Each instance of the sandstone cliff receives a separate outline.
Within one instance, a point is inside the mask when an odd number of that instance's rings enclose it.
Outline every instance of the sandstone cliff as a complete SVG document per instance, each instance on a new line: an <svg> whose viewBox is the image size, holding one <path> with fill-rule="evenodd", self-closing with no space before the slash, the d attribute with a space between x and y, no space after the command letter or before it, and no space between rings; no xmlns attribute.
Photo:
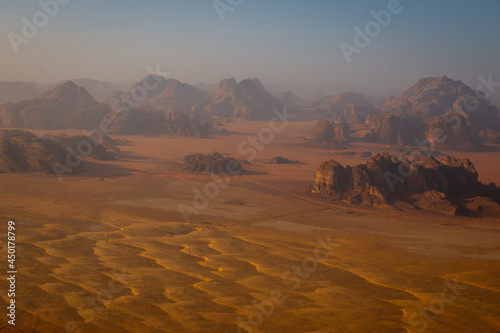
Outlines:
<svg viewBox="0 0 500 333"><path fill-rule="evenodd" d="M314 127L311 132L311 136L306 140L306 146L320 148L342 148L348 146L350 141L349 134L349 126L345 123L336 124L327 120L320 120Z"/></svg>
<svg viewBox="0 0 500 333"><path fill-rule="evenodd" d="M342 200L352 204L364 204L380 206L392 205L397 206L409 205L417 209L429 209L443 211L452 214L499 216L500 210L500 192L498 188L481 184L478 180L478 174L470 160L466 159L461 160L449 157L439 161L431 157L425 157L418 161L410 161L404 158L398 158L385 153L376 155L364 164L344 167L334 160L322 163L318 168L312 192L328 198ZM399 171L402 164L404 166L405 178Z"/></svg>

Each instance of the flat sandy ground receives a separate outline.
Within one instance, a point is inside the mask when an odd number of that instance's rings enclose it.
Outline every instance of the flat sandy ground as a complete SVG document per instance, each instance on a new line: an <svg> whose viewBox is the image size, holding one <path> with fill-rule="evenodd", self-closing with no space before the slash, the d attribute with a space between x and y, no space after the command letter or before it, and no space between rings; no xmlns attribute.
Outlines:
<svg viewBox="0 0 500 333"><path fill-rule="evenodd" d="M86 161L81 173L64 177L60 184L55 177L38 174L0 174L0 230L5 241L8 219L17 222L17 306L16 329L7 325L5 313L0 317L0 332L239 332L269 332L500 332L500 225L498 221L445 216L438 213L352 207L312 196L308 190L319 164L332 158L344 164L357 164L367 160L360 155L344 156L341 151L314 149L302 147L300 136L307 136L315 122L294 122L258 152L251 164L245 165L246 174L232 177L224 188L214 187L214 180L207 174L186 172L179 168L183 156L190 153L219 151L243 160L251 156L237 152L239 144L270 124L266 122L235 122L225 126L230 134L203 139L162 136L156 137L126 136L130 143L122 146L115 162ZM500 153L453 153L454 157L470 157L478 170L482 181L500 183L498 171ZM205 187L214 191L208 202L196 201L198 212L185 222L178 205L192 206L196 191L203 192ZM395 152L398 148L374 144L354 144L350 152ZM278 154L303 163L275 166L267 161ZM2 277L0 307L7 311L7 281ZM33 131L38 134L57 133L61 131ZM7 254L6 243L2 242L2 253ZM74 135L80 131L65 131Z"/></svg>

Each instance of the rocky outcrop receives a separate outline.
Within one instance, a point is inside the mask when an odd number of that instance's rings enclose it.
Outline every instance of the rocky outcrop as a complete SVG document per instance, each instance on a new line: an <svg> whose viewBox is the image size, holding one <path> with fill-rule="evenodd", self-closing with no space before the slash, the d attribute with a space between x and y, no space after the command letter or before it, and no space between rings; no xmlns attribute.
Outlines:
<svg viewBox="0 0 500 333"><path fill-rule="evenodd" d="M67 152L60 144L52 140L39 138L30 132L19 130L0 130L0 173L38 172L54 174L54 170L52 166L52 162L59 162L64 164Z"/></svg>
<svg viewBox="0 0 500 333"><path fill-rule="evenodd" d="M451 109L460 110L464 113L469 114L472 127L479 129L488 128L499 130L500 123L499 118L499 112L495 106L490 105L489 101L481 99L477 99L479 103L473 112L466 110L471 109L472 105L471 97L476 97L476 92L462 82L453 80L445 76L439 77L430 77L421 79L417 83L402 94L400 98L395 97L391 97L387 99L383 107L383 113L402 113L409 114L424 119L432 117L445 115ZM465 103L469 103L468 107Z"/></svg>
<svg viewBox="0 0 500 333"><path fill-rule="evenodd" d="M410 161L402 157L398 158L385 153L376 155L365 163L354 166L344 166L333 160L321 164L318 169L312 191L328 198L346 201L351 204L365 204L377 206L399 206L403 203L411 205L417 209L430 209L442 211L453 214L480 215L488 211L495 212L499 209L500 190L494 186L485 186L478 181L478 174L470 160L466 159L461 160L449 157L439 161L431 157L425 157L417 161ZM402 166L405 173L403 178L400 172ZM482 200L483 204L477 203Z"/></svg>
<svg viewBox="0 0 500 333"><path fill-rule="evenodd" d="M192 154L185 156L183 160L184 162L183 169L191 171L203 172L207 172L216 174L225 173L231 175L242 174L240 173L244 171L240 164L235 158L231 157L226 157L219 153L216 152L211 154Z"/></svg>
<svg viewBox="0 0 500 333"><path fill-rule="evenodd" d="M73 151L78 152L82 150L86 152L87 148L90 152L89 154L82 154L96 160L101 160L105 161L114 160L114 157L110 151L120 152L117 146L119 144L108 136L103 136L102 144L89 137L83 135L69 136L62 134L58 135L45 135L41 138L53 140L59 144L65 149L69 151ZM93 145L82 145L83 142L89 142ZM79 144L83 146L79 148Z"/></svg>
<svg viewBox="0 0 500 333"><path fill-rule="evenodd" d="M459 116L452 121L447 121L445 116L437 116L426 119L423 123L423 137L429 142L433 143L434 149L438 148L465 151L475 151L483 149L479 138L473 134L473 130L466 120L466 119Z"/></svg>
<svg viewBox="0 0 500 333"><path fill-rule="evenodd" d="M87 78L81 78L77 79L72 79L71 82L75 83L77 86L85 88L95 100L99 101L103 101L109 94L117 90L115 86L109 82L105 81L101 81ZM58 85L64 84L67 80L58 83L54 85L51 85L44 87L47 90L52 89Z"/></svg>
<svg viewBox="0 0 500 333"><path fill-rule="evenodd" d="M362 106L354 104L347 104L344 108L342 112L338 112L334 113L333 118L332 116L333 121L337 123L344 122L351 125L360 124L364 124L369 116L372 115L379 114L373 107L369 106Z"/></svg>
<svg viewBox="0 0 500 333"><path fill-rule="evenodd" d="M273 164L298 164L301 163L297 160L291 160L285 157L281 156L278 156L271 158L270 163Z"/></svg>
<svg viewBox="0 0 500 333"><path fill-rule="evenodd" d="M363 141L389 144L394 145L402 145L413 146L426 145L428 149L445 149L465 151L477 151L482 149L481 143L478 137L473 134L473 130L468 121L459 115L454 115L453 117L443 116L437 116L422 120L418 118L403 114L386 114L382 115L372 115L368 117L367 122L368 131L363 138Z"/></svg>
<svg viewBox="0 0 500 333"><path fill-rule="evenodd" d="M321 111L325 117L329 118L336 122L346 122L350 124L357 124L364 123L368 115L372 113L376 113L376 111L364 95L353 92L347 92L336 95L328 96L317 102L311 105Z"/></svg>
<svg viewBox="0 0 500 333"><path fill-rule="evenodd" d="M336 124L327 120L320 120L314 127L311 132L311 136L306 141L306 146L320 148L341 148L345 147L349 145L349 127L346 123Z"/></svg>
<svg viewBox="0 0 500 333"><path fill-rule="evenodd" d="M194 117L173 111L166 112L155 110L147 112L135 109L123 111L114 112L109 118L114 127L114 134L132 135L145 134L155 135L158 134L166 134L187 136L206 137L212 130L212 126L207 122L201 121Z"/></svg>
<svg viewBox="0 0 500 333"><path fill-rule="evenodd" d="M200 102L206 95L206 93L198 89L174 79L169 79L165 81L163 92L156 95L149 97L138 105L138 109L146 111L153 110L174 111L182 113L188 113L192 107Z"/></svg>
<svg viewBox="0 0 500 333"><path fill-rule="evenodd" d="M484 129L480 131L477 137L482 143L485 143L500 144L500 132L495 131L490 129Z"/></svg>
<svg viewBox="0 0 500 333"><path fill-rule="evenodd" d="M421 130L418 121L407 116L394 114L384 115L379 115L373 114L368 117L367 122L368 130L363 139L365 142L371 142L384 143L394 145L415 145L415 140L421 138Z"/></svg>
<svg viewBox="0 0 500 333"><path fill-rule="evenodd" d="M250 120L269 120L274 116L273 109L280 109L284 106L265 89L262 83L257 79L247 79L237 83L235 78L222 80L214 91L207 96L197 105L192 108L192 114L204 117L216 116L221 117L235 117Z"/></svg>
<svg viewBox="0 0 500 333"><path fill-rule="evenodd" d="M69 81L60 85L36 98L16 103L10 103L0 106L0 125L4 127L17 128L52 129L68 129L97 128L102 118L111 111L107 105L97 103L88 92L84 88L76 86L73 82Z"/></svg>

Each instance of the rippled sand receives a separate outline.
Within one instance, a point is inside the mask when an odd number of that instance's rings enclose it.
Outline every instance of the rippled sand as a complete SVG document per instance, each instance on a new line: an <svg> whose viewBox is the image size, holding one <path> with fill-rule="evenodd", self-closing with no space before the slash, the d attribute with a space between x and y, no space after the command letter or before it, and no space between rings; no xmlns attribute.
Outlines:
<svg viewBox="0 0 500 333"><path fill-rule="evenodd" d="M427 332L500 332L500 224L496 221L446 217L436 213L402 212L387 209L371 210L348 207L311 197L307 190L319 162L336 156L330 151L297 149L295 136L307 130L310 124L294 125L258 155L253 163L244 167L253 172L236 178L187 224L177 208L179 204L192 204L193 188L202 189L212 179L207 175L182 172L176 163L187 153L218 150L237 156L237 143L259 128L237 127L243 124L233 124L236 134L206 139L126 137L133 143L121 147L123 153L116 162L91 162L80 175L66 177L61 185L55 178L38 174L13 175L0 174L0 219L17 221L18 281L16 330L8 327L3 314L0 328L2 332L64 332L66 326L76 332L236 332L239 324L242 332L417 332L426 325ZM485 181L495 181L498 176L484 160L484 155L478 155L476 166ZM305 162L297 165L269 165L265 160L278 154ZM7 307L6 280L1 279L0 306ZM498 162L498 153L489 153L494 162ZM357 162L357 158L341 157L347 162ZM368 147L353 147L364 152Z"/></svg>

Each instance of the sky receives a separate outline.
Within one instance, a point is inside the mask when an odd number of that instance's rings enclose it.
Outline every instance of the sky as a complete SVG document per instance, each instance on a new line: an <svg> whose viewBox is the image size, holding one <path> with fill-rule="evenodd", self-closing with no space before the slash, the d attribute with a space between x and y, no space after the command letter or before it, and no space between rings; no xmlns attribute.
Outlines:
<svg viewBox="0 0 500 333"><path fill-rule="evenodd" d="M232 76L238 80L257 77L267 86L311 90L345 89L378 93L395 89L405 90L422 77L446 75L475 87L478 83L478 76L492 75L494 81L500 81L500 0L469 1L465 0L342 0L216 0L226 8L221 20L212 0L62 0L57 13L45 21L40 3L52 3L57 0L0 0L0 81L14 81L56 82L67 79L86 78L110 81L137 81L147 75L146 66L158 67L172 78L192 84L200 82L215 83ZM355 28L365 31L367 23L375 20L370 11L380 12L399 2L398 13L391 14L391 21L383 26L378 23L369 25L373 28L369 44L357 48L358 53L351 54L351 63L347 62L340 46L342 42L354 46ZM23 38L23 17L32 24L37 17L39 25L38 31L17 44L17 54L13 46L13 35Z"/></svg>

